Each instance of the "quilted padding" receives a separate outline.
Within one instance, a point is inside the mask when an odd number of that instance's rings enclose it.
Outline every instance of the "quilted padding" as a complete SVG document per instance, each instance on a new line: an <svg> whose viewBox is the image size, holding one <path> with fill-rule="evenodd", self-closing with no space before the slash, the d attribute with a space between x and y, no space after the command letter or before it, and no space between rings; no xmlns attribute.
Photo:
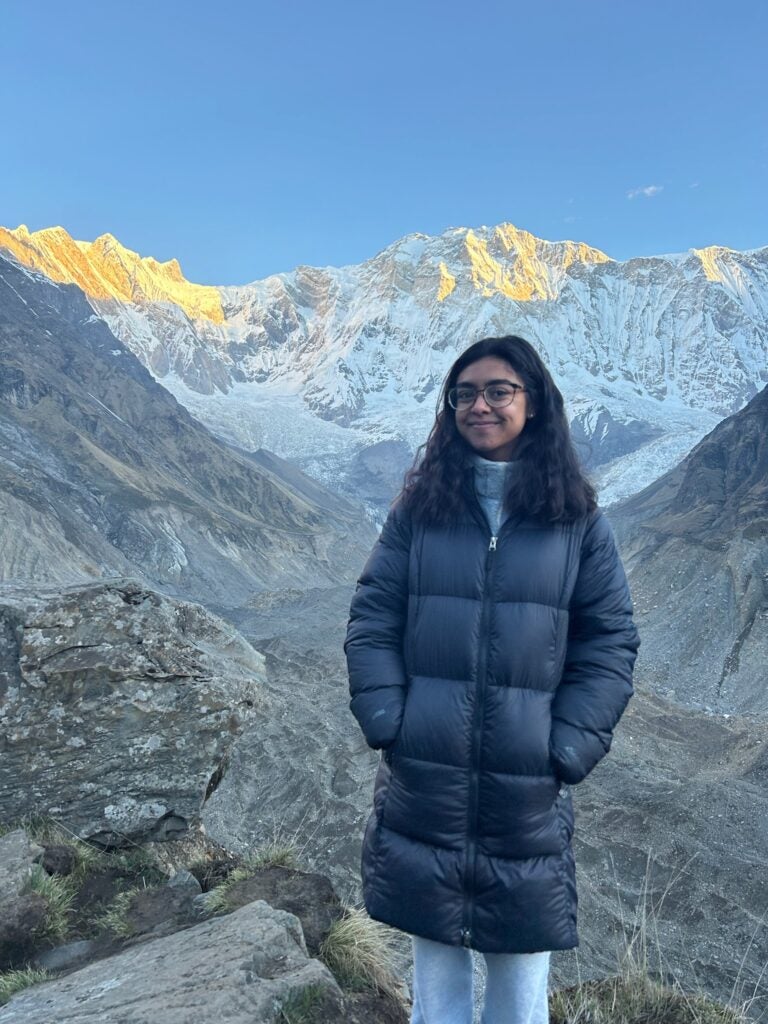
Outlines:
<svg viewBox="0 0 768 1024"><path fill-rule="evenodd" d="M394 508L362 574L352 604L346 645L352 708L370 745L384 750L364 842L363 879L366 905L371 916L405 931L450 944L464 944L485 952L530 952L575 947L577 901L572 850L573 812L566 784L579 783L609 749L612 732L632 693L631 677L638 643L625 576L607 523L600 513L573 524L553 526L510 520L501 528L494 550L480 508L450 528L413 523L403 508Z"/></svg>

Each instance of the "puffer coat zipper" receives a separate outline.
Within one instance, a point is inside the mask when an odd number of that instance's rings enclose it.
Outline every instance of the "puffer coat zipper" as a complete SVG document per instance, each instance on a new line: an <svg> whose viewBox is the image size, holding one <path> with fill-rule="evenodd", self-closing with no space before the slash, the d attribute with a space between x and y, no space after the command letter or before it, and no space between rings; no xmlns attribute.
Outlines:
<svg viewBox="0 0 768 1024"><path fill-rule="evenodd" d="M477 845L478 794L482 744L483 723L488 664L488 645L492 604L490 596L490 587L498 536L491 535L487 551L484 571L474 707L471 740L471 760L470 797L468 803L466 863L464 877L464 908L461 938L462 945L472 948L472 921Z"/></svg>

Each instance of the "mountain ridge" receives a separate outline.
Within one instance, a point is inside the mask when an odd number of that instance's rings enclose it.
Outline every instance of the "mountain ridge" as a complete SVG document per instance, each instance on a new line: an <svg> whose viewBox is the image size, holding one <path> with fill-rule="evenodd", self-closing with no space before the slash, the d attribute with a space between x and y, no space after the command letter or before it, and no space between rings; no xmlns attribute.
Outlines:
<svg viewBox="0 0 768 1024"><path fill-rule="evenodd" d="M43 269L33 261L46 257L53 263L57 258L62 261L61 273L65 268L64 255L67 247L74 244L87 259L115 252L146 265L169 280L197 289L220 290L229 287L243 287L273 278L284 278L299 270L344 270L361 264L323 265L297 264L293 271L277 272L239 286L200 284L185 277L177 256L161 262L152 256L144 256L125 246L111 232L105 232L90 241L75 239L61 224L31 231L25 224L20 224L16 229L0 226L0 246L11 250L20 262L31 269ZM564 250L566 267L572 263L614 263L620 266L640 260L657 260L680 262L692 254L699 259L705 272L711 280L723 281L722 275L717 272L715 260L731 254L753 255L763 253L768 246L739 250L715 243L677 252L628 257L620 261L586 242L568 238L556 239L540 238L508 221L494 225L466 226L449 226L437 236L416 232L409 233L361 261L366 264L405 243L462 234L471 247L482 241L475 233L494 233L510 252L514 249L526 255L533 253L538 246L551 251ZM59 282L79 284L86 293L98 298L106 298L105 294L91 293L75 278L73 269L71 279L61 278ZM114 294L110 297L126 299L126 295Z"/></svg>
<svg viewBox="0 0 768 1024"><path fill-rule="evenodd" d="M110 233L103 234L91 242L75 240L60 226L30 232L24 224L13 230L0 227L0 248L6 248L26 267L43 272L56 283L76 284L91 298L101 300L113 299L124 302L163 301L173 302L193 318L207 319L214 323L222 323L224 319L220 301L214 287L190 283L183 274L177 258L162 262L150 257L144 257L125 247Z"/></svg>
<svg viewBox="0 0 768 1024"><path fill-rule="evenodd" d="M567 399L572 428L598 475L602 502L610 503L635 492L668 469L723 417L737 410L768 381L768 248L744 253L716 246L667 257L638 257L621 263L585 243L544 241L508 223L489 228L452 228L437 237L414 233L396 241L365 262L343 268L300 267L247 285L210 289L220 303L223 321L196 316L196 306L175 304L169 291L136 290L132 299L90 297L95 312L169 391L216 434L246 449L266 448L292 461L327 486L365 501L379 516L392 497L375 478L362 479L356 467L371 446L389 445L391 457L386 479L401 476L430 427L441 380L458 352L479 336L520 333L536 344Z"/></svg>

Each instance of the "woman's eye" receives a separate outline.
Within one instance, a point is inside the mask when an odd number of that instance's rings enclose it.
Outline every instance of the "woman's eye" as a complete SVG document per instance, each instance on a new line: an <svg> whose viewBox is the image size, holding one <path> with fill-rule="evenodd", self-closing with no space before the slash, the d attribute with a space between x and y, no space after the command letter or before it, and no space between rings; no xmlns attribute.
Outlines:
<svg viewBox="0 0 768 1024"><path fill-rule="evenodd" d="M514 390L507 387L499 386L488 389L489 396L492 400L497 399L501 399L512 396L514 394Z"/></svg>

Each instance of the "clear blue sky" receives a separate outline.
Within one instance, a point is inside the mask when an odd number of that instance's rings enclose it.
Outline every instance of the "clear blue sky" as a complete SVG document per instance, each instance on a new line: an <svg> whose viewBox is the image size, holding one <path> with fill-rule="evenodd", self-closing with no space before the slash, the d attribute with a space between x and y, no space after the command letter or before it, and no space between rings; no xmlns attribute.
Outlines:
<svg viewBox="0 0 768 1024"><path fill-rule="evenodd" d="M134 0L129 5L93 0L7 0L0 8L0 97L3 127L0 154L0 225L36 228L61 224L77 238L92 239L107 231L144 255L179 258L187 278L206 283L241 283L297 266L357 263L408 232L439 233L449 227L511 222L548 239L581 239L621 259L716 243L742 249L768 245L768 3L763 0L540 0L473 3L462 0L347 0Z"/></svg>

